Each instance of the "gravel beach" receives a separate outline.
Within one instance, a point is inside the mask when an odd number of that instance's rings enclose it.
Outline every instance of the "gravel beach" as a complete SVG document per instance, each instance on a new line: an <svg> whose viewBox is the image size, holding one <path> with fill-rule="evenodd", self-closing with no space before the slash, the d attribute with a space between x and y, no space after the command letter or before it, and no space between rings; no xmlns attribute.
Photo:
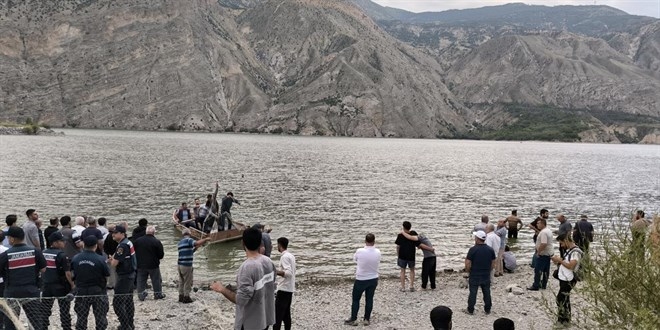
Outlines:
<svg viewBox="0 0 660 330"><path fill-rule="evenodd" d="M547 299L551 308L555 310L554 299L559 284L551 277L548 290L533 292L524 289L532 282L533 273L531 268L525 265L516 273L495 278L492 288L493 306L491 315L484 314L481 291L478 295L475 315L468 315L460 311L466 308L468 288L461 288L461 283L465 281L462 273L438 273L437 290L421 290L417 279L417 292L400 292L398 278L390 277L381 277L376 291L370 329L430 329L429 313L432 308L438 305L445 305L452 308L454 329L490 329L494 320L500 317L508 317L515 321L517 329L552 329L555 319L548 314L548 309L544 307L543 298ZM193 294L194 304L178 304L175 287L167 287L168 296L165 300L153 301L150 296L145 302L136 301L136 329L231 329L233 323L234 305L215 292L200 290ZM293 329L347 329L355 327L343 325L343 321L350 316L352 278L328 280L314 278L300 279L293 301ZM520 289L519 294L505 292L508 285L517 285ZM358 315L361 320L364 310L364 298ZM115 315L110 311L109 319L113 319ZM209 283L197 283L202 287ZM116 322L111 320L111 326ZM358 328L366 327L360 324Z"/></svg>

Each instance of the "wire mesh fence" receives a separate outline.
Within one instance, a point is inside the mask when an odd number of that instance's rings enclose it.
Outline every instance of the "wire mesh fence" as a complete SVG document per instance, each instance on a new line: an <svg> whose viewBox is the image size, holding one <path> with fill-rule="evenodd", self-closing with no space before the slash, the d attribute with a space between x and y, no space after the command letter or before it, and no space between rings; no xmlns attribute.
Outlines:
<svg viewBox="0 0 660 330"><path fill-rule="evenodd" d="M107 295L70 295L62 297L18 298L0 298L0 330L4 323L4 329L109 329L197 329L202 328L229 329L233 328L233 312L225 306L220 306L217 294L206 291L197 293L193 304L183 304L178 301L178 290L174 288L164 288L163 293L155 295L151 292L143 295L136 292L129 294L114 294L112 290L108 290ZM139 298L146 298L142 302Z"/></svg>

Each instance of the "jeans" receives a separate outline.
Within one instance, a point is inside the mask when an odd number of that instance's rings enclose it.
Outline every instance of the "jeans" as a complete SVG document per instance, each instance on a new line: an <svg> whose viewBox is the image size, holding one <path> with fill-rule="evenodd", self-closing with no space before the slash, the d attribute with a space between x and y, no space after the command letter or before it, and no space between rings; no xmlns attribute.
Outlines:
<svg viewBox="0 0 660 330"><path fill-rule="evenodd" d="M226 223L227 223L227 230L231 229L233 223L232 220L233 220L230 212L224 211L221 215L219 219L218 226L218 230L220 231L224 230L225 223ZM228 220L225 222L225 219Z"/></svg>
<svg viewBox="0 0 660 330"><path fill-rule="evenodd" d="M370 316L373 308L373 299L378 282L378 278L374 279L366 280L355 280L352 293L351 320L356 320L359 309L360 302L362 294L365 293L365 309L364 320L370 320Z"/></svg>
<svg viewBox="0 0 660 330"><path fill-rule="evenodd" d="M436 280L436 262L437 258L434 256L432 257L428 257L423 259L422 266L422 275L421 273L422 282L421 287L425 289L427 286L427 282L431 282L430 283L431 290L436 288L435 278Z"/></svg>
<svg viewBox="0 0 660 330"><path fill-rule="evenodd" d="M535 251L532 258L531 267L534 268L536 267L537 259L538 261L538 256L536 252Z"/></svg>
<svg viewBox="0 0 660 330"><path fill-rule="evenodd" d="M532 287L536 289L540 288L542 289L546 289L549 275L551 261L551 257L547 256L539 255L537 259L536 264L534 270L534 282Z"/></svg>
<svg viewBox="0 0 660 330"><path fill-rule="evenodd" d="M486 313L490 313L492 306L491 293L490 289L491 283L489 276L484 278L469 278L469 286L468 309L467 307L468 312L473 313L476 302L476 298L478 289L481 288L483 296L484 304L484 310Z"/></svg>
<svg viewBox="0 0 660 330"><path fill-rule="evenodd" d="M154 269L138 269L137 278L137 292L140 293L146 290L147 282L147 277L151 278L151 281L154 293L154 298L162 296L162 280L160 271L159 267Z"/></svg>
<svg viewBox="0 0 660 330"><path fill-rule="evenodd" d="M56 299L58 303L61 325L63 329L71 329L72 320L71 319L70 308L71 302L64 298L71 291L70 288L57 283L44 284L44 289L42 295L43 299L44 309L46 311L45 320L48 321L52 312L52 307ZM50 299L46 298L54 297Z"/></svg>
<svg viewBox="0 0 660 330"><path fill-rule="evenodd" d="M285 330L291 330L291 307L293 292L282 291L277 291L275 303L276 315L276 320L273 326L273 330L280 330L282 322L283 323Z"/></svg>
<svg viewBox="0 0 660 330"><path fill-rule="evenodd" d="M75 301L74 310L77 316L76 330L86 330L88 323L88 316L90 308L92 308L97 330L105 330L108 324L107 317L109 306L108 298L104 289L97 287L90 288L77 288L77 294Z"/></svg>
<svg viewBox="0 0 660 330"><path fill-rule="evenodd" d="M556 298L556 302L558 307L558 322L563 323L567 323L571 321L570 291L572 290L573 286L572 282L564 281L560 280L560 288Z"/></svg>
<svg viewBox="0 0 660 330"><path fill-rule="evenodd" d="M120 324L118 330L130 330L134 329L134 303L133 299L134 281L134 275L118 275L117 282L114 291L115 295L113 299L113 309L119 320Z"/></svg>

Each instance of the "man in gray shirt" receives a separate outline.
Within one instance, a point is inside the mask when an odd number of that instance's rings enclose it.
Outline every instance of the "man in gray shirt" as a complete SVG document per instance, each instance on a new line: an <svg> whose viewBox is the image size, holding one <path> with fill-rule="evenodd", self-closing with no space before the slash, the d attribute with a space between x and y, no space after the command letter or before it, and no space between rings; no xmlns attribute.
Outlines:
<svg viewBox="0 0 660 330"><path fill-rule="evenodd" d="M258 249L261 245L261 232L256 228L249 228L243 232L242 240L246 255L246 259L238 270L236 279L238 288L235 293L218 281L212 283L210 287L213 291L219 292L227 299L236 304L234 330L240 330L265 329L275 323L275 305L274 294L276 285L275 280L276 269L270 258L260 254Z"/></svg>
<svg viewBox="0 0 660 330"><path fill-rule="evenodd" d="M35 209L29 209L26 211L27 221L23 225L23 230L25 234L25 239L24 243L29 247L34 247L39 250L42 250L42 247L40 243L39 236L39 230L37 227L35 222L38 220L39 216Z"/></svg>

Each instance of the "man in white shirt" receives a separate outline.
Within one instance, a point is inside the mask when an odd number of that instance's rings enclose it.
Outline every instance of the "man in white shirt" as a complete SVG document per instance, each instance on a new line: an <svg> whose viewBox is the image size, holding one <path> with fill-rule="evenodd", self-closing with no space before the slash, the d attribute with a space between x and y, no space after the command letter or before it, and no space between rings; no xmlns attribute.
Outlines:
<svg viewBox="0 0 660 330"><path fill-rule="evenodd" d="M485 244L491 248L495 253L496 258L499 258L499 253L501 242L500 238L495 231L495 226L490 223L486 225L486 237ZM496 266L491 270L491 282L495 274Z"/></svg>
<svg viewBox="0 0 660 330"><path fill-rule="evenodd" d="M75 226L74 226L71 228L75 234L75 236L81 237L82 236L82 232L86 229L85 225L86 223L85 218L81 216L77 216L75 219Z"/></svg>
<svg viewBox="0 0 660 330"><path fill-rule="evenodd" d="M358 324L357 316L359 309L360 300L363 293L365 293L365 312L363 322L364 325L369 325L373 304L373 299L379 276L378 269L381 257L381 253L379 249L375 248L375 236L370 233L365 236L365 247L357 249L353 259L357 263L356 274L356 279L354 283L352 294L352 300L351 317L344 322L343 324L357 326Z"/></svg>
<svg viewBox="0 0 660 330"><path fill-rule="evenodd" d="M295 256L287 251L289 240L285 237L281 237L277 239L277 250L281 253L280 262L280 266L277 271L277 275L283 278L278 284L277 287L278 291L276 296L275 307L276 316L273 330L279 330L283 321L285 330L291 330L291 305L293 293L295 290L295 275L296 267Z"/></svg>

